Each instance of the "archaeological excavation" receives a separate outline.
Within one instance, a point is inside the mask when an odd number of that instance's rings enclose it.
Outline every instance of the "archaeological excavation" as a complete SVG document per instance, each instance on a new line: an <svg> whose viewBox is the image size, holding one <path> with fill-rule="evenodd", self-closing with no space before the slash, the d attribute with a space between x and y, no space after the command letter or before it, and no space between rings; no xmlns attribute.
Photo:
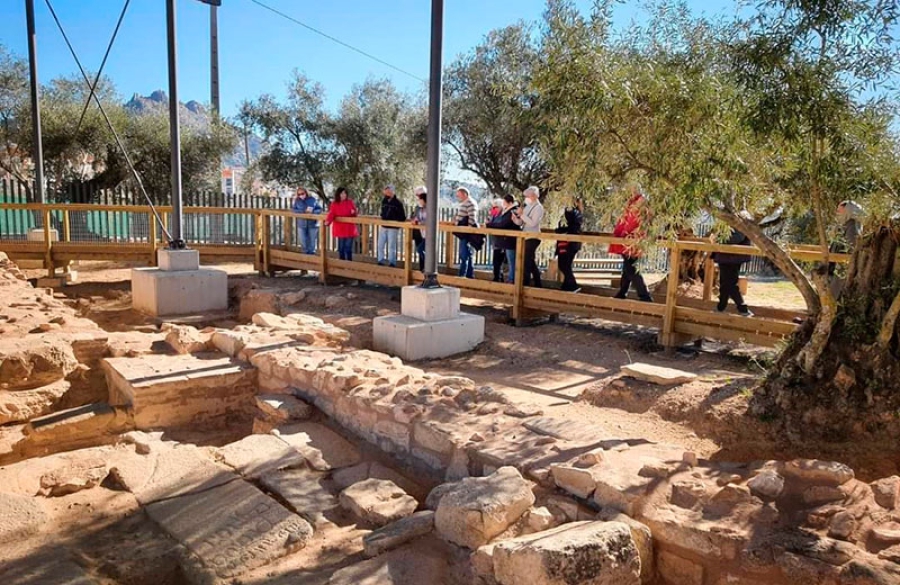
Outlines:
<svg viewBox="0 0 900 585"><path fill-rule="evenodd" d="M12 262L3 262L0 296L5 307L0 344L0 551L0 582L7 584L201 585L222 583L447 584L786 585L790 584L885 585L900 583L900 476L861 481L847 464L814 459L722 461L675 444L637 437L611 426L553 414L553 408L512 398L504 391L466 377L433 372L371 350L353 347L351 332L290 306L290 292L255 290L235 316L246 321L230 328L164 324L152 331L107 332L77 312L80 304L50 290L32 288ZM633 363L618 383L689 384L696 375Z"/></svg>

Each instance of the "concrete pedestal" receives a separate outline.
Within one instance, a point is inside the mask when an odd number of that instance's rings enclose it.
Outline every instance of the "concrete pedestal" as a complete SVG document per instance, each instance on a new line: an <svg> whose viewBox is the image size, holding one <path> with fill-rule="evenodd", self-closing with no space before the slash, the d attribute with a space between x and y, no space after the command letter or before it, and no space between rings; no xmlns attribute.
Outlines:
<svg viewBox="0 0 900 585"><path fill-rule="evenodd" d="M29 230L26 235L26 241L33 242L43 242L45 238L44 228L34 228ZM51 242L55 242L59 241L59 237L58 230L52 228L49 230L50 234L50 238Z"/></svg>
<svg viewBox="0 0 900 585"><path fill-rule="evenodd" d="M373 343L375 349L410 361L442 358L472 350L484 340L484 317L459 312L460 290L451 288L423 289L416 286L402 288L401 299L401 316L379 317L373 320Z"/></svg>
<svg viewBox="0 0 900 585"><path fill-rule="evenodd" d="M137 268L132 270L132 303L134 308L154 316L182 315L226 310L228 305L227 284L227 273L220 270L199 267L199 254L193 250L159 250L158 255L159 268Z"/></svg>

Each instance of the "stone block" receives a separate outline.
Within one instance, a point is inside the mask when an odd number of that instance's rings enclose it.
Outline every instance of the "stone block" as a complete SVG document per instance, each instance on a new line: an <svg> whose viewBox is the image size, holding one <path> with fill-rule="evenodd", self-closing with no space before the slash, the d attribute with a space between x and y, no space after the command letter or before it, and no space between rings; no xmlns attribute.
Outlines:
<svg viewBox="0 0 900 585"><path fill-rule="evenodd" d="M308 419L312 416L313 409L309 404L295 397L285 394L262 394L256 397L256 406L262 416L278 425Z"/></svg>
<svg viewBox="0 0 900 585"><path fill-rule="evenodd" d="M291 512L274 500L246 482L238 480L215 487L204 492L176 497L152 504L145 509L150 518L192 553L192 557L184 559L187 574L201 575L209 579L231 580L244 573L304 547L312 536L313 530L309 523Z"/></svg>
<svg viewBox="0 0 900 585"><path fill-rule="evenodd" d="M379 420L374 427L374 432L381 438L386 440L396 448L402 451L408 451L410 443L410 435L408 426L389 420Z"/></svg>
<svg viewBox="0 0 900 585"><path fill-rule="evenodd" d="M704 570L703 566L691 561L664 551L659 553L658 560L659 573L662 581L668 585L703 585Z"/></svg>
<svg viewBox="0 0 900 585"><path fill-rule="evenodd" d="M753 494L762 498L775 499L779 497L784 489L784 478L774 470L764 470L752 478L747 482L747 486Z"/></svg>
<svg viewBox="0 0 900 585"><path fill-rule="evenodd" d="M373 344L375 349L398 357L406 361L443 358L473 350L484 340L484 316L460 313L458 317L447 320L427 322L402 315L377 317L373 321Z"/></svg>
<svg viewBox="0 0 900 585"><path fill-rule="evenodd" d="M838 462L804 459L797 459L785 463L783 470L784 475L807 483L822 485L840 486L854 478L854 471L844 464Z"/></svg>
<svg viewBox="0 0 900 585"><path fill-rule="evenodd" d="M441 497L436 510L435 525L441 536L451 542L474 550L492 540L520 518L534 504L535 498L530 485L514 467L504 467L487 477L464 479L450 487Z"/></svg>
<svg viewBox="0 0 900 585"><path fill-rule="evenodd" d="M53 412L63 396L69 391L71 384L63 379L44 386L30 390L6 391L0 391L0 425L16 422L24 422Z"/></svg>
<svg viewBox="0 0 900 585"><path fill-rule="evenodd" d="M327 515L337 508L339 504L337 496L333 494L323 474L304 469L296 469L267 473L260 478L261 484L270 492L276 495L301 516L314 526L321 526L327 519Z"/></svg>
<svg viewBox="0 0 900 585"><path fill-rule="evenodd" d="M869 485L872 489L876 503L880 506L886 509L891 510L895 509L900 499L900 477L896 476L890 476L892 477L884 478L873 482Z"/></svg>
<svg viewBox="0 0 900 585"><path fill-rule="evenodd" d="M263 474L282 469L296 468L304 465L305 459L299 452L276 436L260 434L254 434L220 448L218 452L225 463L247 478L257 478Z"/></svg>
<svg viewBox="0 0 900 585"><path fill-rule="evenodd" d="M228 306L227 283L227 273L221 270L204 268L199 270L163 271L157 268L134 268L132 272L132 305L134 309L154 316L168 316L205 313L226 310Z"/></svg>
<svg viewBox="0 0 900 585"><path fill-rule="evenodd" d="M454 439L454 432L451 425L434 421L423 420L413 424L413 438L416 444L428 450L435 452L439 454L448 456L453 452L457 445Z"/></svg>
<svg viewBox="0 0 900 585"><path fill-rule="evenodd" d="M368 479L352 485L341 492L339 500L343 507L368 524L379 527L384 526L413 514L418 506L418 502L390 480Z"/></svg>
<svg viewBox="0 0 900 585"><path fill-rule="evenodd" d="M218 426L224 424L226 417L235 415L249 419L255 396L255 370L246 365L216 354L169 355L150 355L131 358L109 358L103 361L112 404L131 406L136 427L141 430L207 425Z"/></svg>
<svg viewBox="0 0 900 585"><path fill-rule="evenodd" d="M652 583L656 575L655 566L655 553L653 543L653 538L649 527L642 523L624 514L616 512L612 510L601 511L597 518L598 520L619 522L628 526L630 530L641 559L641 582L645 584Z"/></svg>
<svg viewBox="0 0 900 585"><path fill-rule="evenodd" d="M556 486L566 491L571 494L581 498L588 498L594 493L597 481L597 476L601 471L602 467L598 466L587 468L580 468L569 465L561 464L555 464L551 466L551 474Z"/></svg>
<svg viewBox="0 0 900 585"><path fill-rule="evenodd" d="M79 366L70 343L58 338L44 338L32 336L23 339L6 337L0 340L0 378L3 390L12 391L34 389L64 379Z"/></svg>
<svg viewBox="0 0 900 585"><path fill-rule="evenodd" d="M115 442L118 435L133 429L133 423L127 411L109 406L108 404L97 403L60 411L31 420L23 429L25 437L22 448L27 455L36 456Z"/></svg>
<svg viewBox="0 0 900 585"><path fill-rule="evenodd" d="M199 257L199 251L190 249L178 250L161 249L157 251L157 264L160 270L165 271L194 271L198 270L200 266Z"/></svg>
<svg viewBox="0 0 900 585"><path fill-rule="evenodd" d="M627 526L617 522L576 522L536 534L502 541L496 544L493 551L494 573L497 580L501 585L556 585L572 583L583 585L639 585L641 565L639 553Z"/></svg>
<svg viewBox="0 0 900 585"><path fill-rule="evenodd" d="M375 530L363 538L364 556L373 557L398 547L416 538L430 533L434 527L434 511L427 510L416 513Z"/></svg>
<svg viewBox="0 0 900 585"><path fill-rule="evenodd" d="M165 338L166 343L179 354L186 354L197 353L207 351L210 344L211 335L208 333L202 333L193 327L189 326L173 324L169 324Z"/></svg>
<svg viewBox="0 0 900 585"><path fill-rule="evenodd" d="M430 322L456 319L459 315L461 293L459 289L446 287L425 289L419 286L406 286L401 289L401 314L408 317L422 321Z"/></svg>
<svg viewBox="0 0 900 585"><path fill-rule="evenodd" d="M621 370L624 375L637 379L659 385L675 385L687 383L697 379L697 375L692 373L670 368L663 367L642 363L634 363L622 366Z"/></svg>
<svg viewBox="0 0 900 585"><path fill-rule="evenodd" d="M317 470L324 471L352 466L360 462L361 458L359 451L354 445L330 429L318 423L305 422L278 427L274 432L280 439L301 453L311 467Z"/></svg>

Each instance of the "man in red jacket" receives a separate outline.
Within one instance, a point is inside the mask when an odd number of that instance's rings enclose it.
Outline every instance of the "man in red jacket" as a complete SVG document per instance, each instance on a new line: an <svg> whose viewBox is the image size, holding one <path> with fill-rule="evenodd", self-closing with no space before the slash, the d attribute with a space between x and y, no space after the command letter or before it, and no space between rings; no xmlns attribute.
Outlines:
<svg viewBox="0 0 900 585"><path fill-rule="evenodd" d="M625 299L629 291L631 284L635 285L640 301L652 302L653 300L636 265L642 255L639 245L626 245L617 243L609 245L609 254L619 254L623 257L621 284L615 298ZM639 239L644 236L640 228L647 211L645 207L648 198L637 190L628 202L624 213L617 223L613 233L615 237L634 239Z"/></svg>

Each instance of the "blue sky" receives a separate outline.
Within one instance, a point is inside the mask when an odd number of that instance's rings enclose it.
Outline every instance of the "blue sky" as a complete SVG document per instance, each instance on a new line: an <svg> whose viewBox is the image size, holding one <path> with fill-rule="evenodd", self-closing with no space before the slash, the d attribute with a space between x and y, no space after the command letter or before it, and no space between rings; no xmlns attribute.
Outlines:
<svg viewBox="0 0 900 585"><path fill-rule="evenodd" d="M233 115L239 102L266 92L281 96L292 70L298 68L325 87L329 104L334 105L352 86L370 76L388 78L406 91L418 91L424 84L306 30L247 0L224 0L219 12L221 96L223 114ZM430 1L426 0L264 0L262 2L424 79L428 77ZM133 0L105 70L125 98L167 88L165 0ZM445 63L475 46L489 30L523 20L538 20L546 3L542 0L445 0ZM179 54L179 91L181 100L209 101L209 7L195 0L178 0ZM53 5L85 67L93 72L98 66L125 0L53 0ZM39 58L39 75L42 82L78 71L43 0L35 0ZM0 0L0 43L27 57L24 0ZM732 14L735 3L730 0L689 0L693 9L711 14ZM624 25L638 14L637 2L626 2L617 8L617 21ZM579 5L588 10L591 0L578 0Z"/></svg>

